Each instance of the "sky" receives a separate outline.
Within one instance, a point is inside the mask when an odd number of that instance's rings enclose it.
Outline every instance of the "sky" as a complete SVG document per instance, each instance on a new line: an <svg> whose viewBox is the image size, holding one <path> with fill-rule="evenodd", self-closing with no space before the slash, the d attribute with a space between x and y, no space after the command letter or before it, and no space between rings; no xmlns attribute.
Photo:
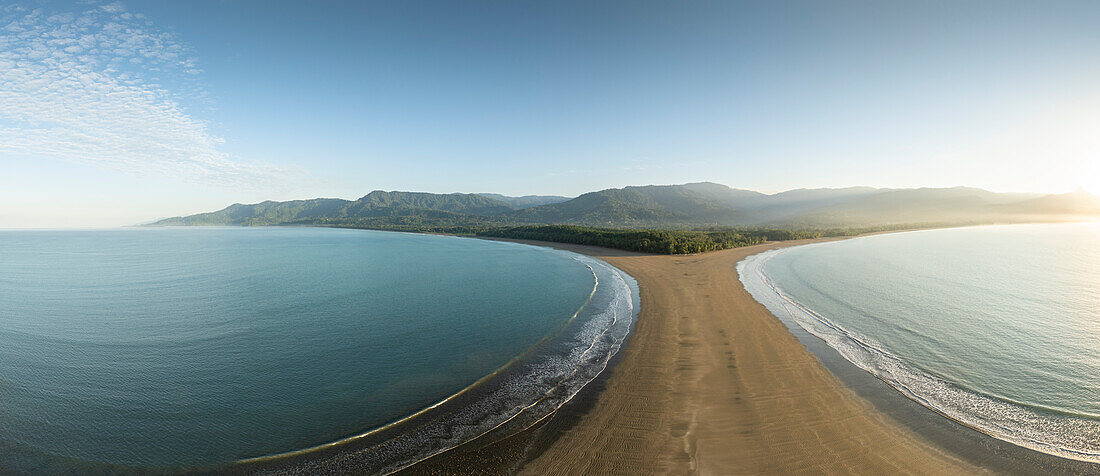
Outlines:
<svg viewBox="0 0 1100 476"><path fill-rule="evenodd" d="M253 202L321 197L357 198L374 190L573 195L617 186L711 181L771 193L790 189L864 185L881 187L972 186L998 191L1061 193L1080 188L1100 192L1100 2L1033 1L809 2L529 2L521 1L385 2L183 1L72 2L0 0L0 228L122 226Z"/></svg>

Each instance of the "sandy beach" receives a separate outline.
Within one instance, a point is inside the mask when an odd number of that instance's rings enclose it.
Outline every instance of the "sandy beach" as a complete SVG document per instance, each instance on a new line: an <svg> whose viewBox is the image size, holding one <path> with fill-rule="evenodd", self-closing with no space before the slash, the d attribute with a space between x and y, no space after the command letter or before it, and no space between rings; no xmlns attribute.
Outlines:
<svg viewBox="0 0 1100 476"><path fill-rule="evenodd" d="M592 247L538 243L598 257L634 276L641 290L641 311L636 328L613 369L584 400L564 409L542 426L495 442L475 442L408 469L408 473L446 473L454 471L515 472L522 474L810 474L981 474L982 469L944 452L879 412L845 386L818 361L781 323L743 289L734 266L746 256L777 247L807 243L803 241L768 244L696 255L665 256L641 255Z"/></svg>

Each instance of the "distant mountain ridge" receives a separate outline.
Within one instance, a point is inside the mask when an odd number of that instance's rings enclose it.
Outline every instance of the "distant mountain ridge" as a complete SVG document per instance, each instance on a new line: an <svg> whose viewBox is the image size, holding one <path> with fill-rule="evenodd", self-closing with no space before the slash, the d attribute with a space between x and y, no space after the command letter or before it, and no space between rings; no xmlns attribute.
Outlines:
<svg viewBox="0 0 1100 476"><path fill-rule="evenodd" d="M420 192L374 191L357 200L321 199L235 204L218 211L162 220L152 225L237 225L252 226L289 224L376 227L501 226L537 224L563 224L615 228L792 227L857 227L913 224L977 223L1072 220L1078 217L1100 215L1100 199L1084 192L1056 195L997 193L975 188L880 189L868 187L833 189L797 189L771 195L707 182L676 185L635 186L591 192L572 198L553 196L510 197L496 194L437 194Z"/></svg>
<svg viewBox="0 0 1100 476"><path fill-rule="evenodd" d="M538 206L564 202L570 200L570 197L558 196L546 196L530 195L518 197L514 197L491 193L479 193L478 195L503 202L517 209L523 209Z"/></svg>

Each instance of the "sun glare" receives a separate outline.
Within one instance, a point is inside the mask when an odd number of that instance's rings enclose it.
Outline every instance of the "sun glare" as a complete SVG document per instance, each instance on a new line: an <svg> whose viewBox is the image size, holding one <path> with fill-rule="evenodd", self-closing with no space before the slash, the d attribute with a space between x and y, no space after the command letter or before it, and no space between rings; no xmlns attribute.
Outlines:
<svg viewBox="0 0 1100 476"><path fill-rule="evenodd" d="M1086 191L1094 195L1100 196L1100 170L1094 170L1092 171L1086 171L1081 177L1078 182L1079 186Z"/></svg>
<svg viewBox="0 0 1100 476"><path fill-rule="evenodd" d="M1100 180L1097 179L1093 179L1089 181L1082 184L1082 188L1091 194L1095 195L1100 196Z"/></svg>

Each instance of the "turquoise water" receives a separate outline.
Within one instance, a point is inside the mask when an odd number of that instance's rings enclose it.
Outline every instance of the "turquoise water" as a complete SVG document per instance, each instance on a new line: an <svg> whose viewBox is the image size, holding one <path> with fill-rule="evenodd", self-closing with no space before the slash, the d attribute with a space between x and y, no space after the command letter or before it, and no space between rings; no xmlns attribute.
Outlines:
<svg viewBox="0 0 1100 476"><path fill-rule="evenodd" d="M182 468L217 465L312 447L369 431L448 398L524 354L540 360L513 369L505 381L478 395L490 400L441 417L436 414L413 446L385 455L397 467L458 443L518 412L568 375L577 389L600 370L626 333L633 304L623 278L601 262L563 252L515 244L446 237L352 230L304 228L177 229L172 228L87 231L0 231L0 468L41 468L44 460L117 464L136 468ZM578 346L596 348L581 356ZM597 330L604 342L593 345Z"/></svg>
<svg viewBox="0 0 1100 476"><path fill-rule="evenodd" d="M784 249L752 256L738 266L747 289L777 315L786 316L839 351L847 359L895 387L905 395L956 420L991 435L1035 450L1086 461L1100 461L1100 224L1055 224L975 227L890 234Z"/></svg>

